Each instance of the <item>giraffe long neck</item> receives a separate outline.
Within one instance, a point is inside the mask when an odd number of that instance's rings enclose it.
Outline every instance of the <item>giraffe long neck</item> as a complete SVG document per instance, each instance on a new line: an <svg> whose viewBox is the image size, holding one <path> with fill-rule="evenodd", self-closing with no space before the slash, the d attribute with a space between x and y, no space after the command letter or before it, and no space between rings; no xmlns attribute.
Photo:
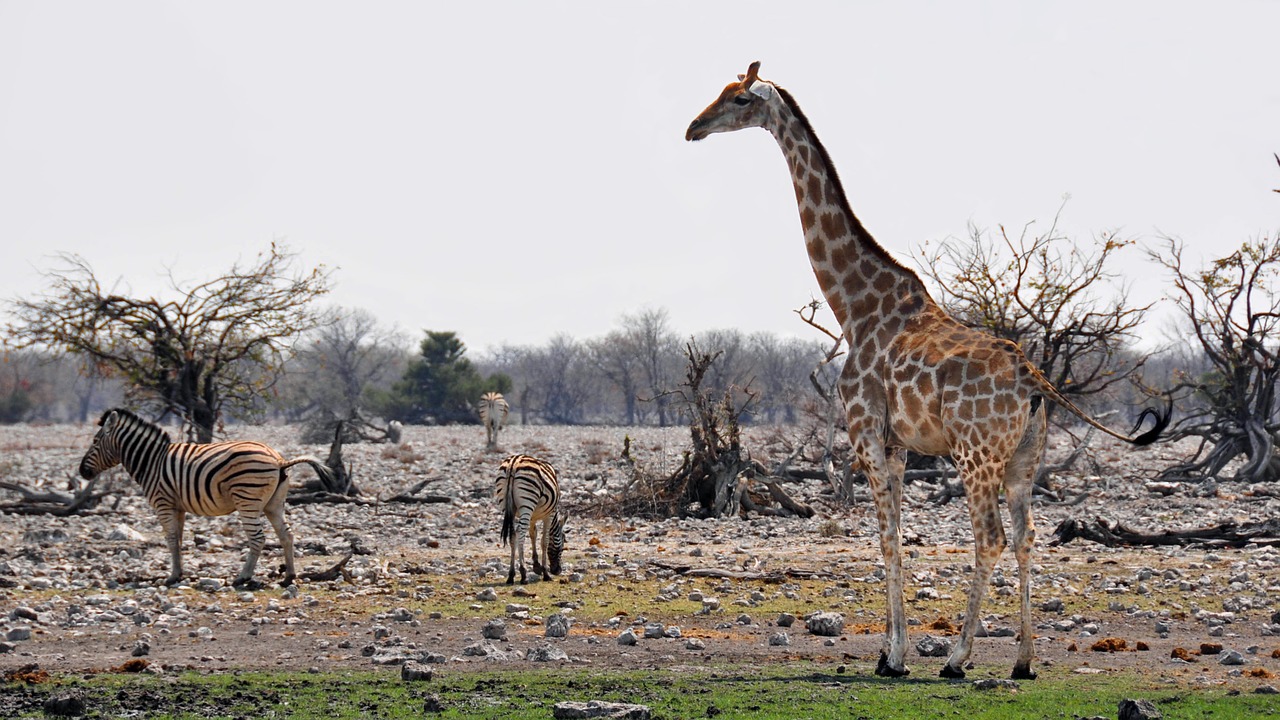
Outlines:
<svg viewBox="0 0 1280 720"><path fill-rule="evenodd" d="M807 248L815 275L827 301L850 342L876 333L887 325L904 322L924 308L936 306L918 276L900 264L874 240L852 211L834 167L811 126L788 93L779 88L781 102L768 127L784 153L792 178Z"/></svg>

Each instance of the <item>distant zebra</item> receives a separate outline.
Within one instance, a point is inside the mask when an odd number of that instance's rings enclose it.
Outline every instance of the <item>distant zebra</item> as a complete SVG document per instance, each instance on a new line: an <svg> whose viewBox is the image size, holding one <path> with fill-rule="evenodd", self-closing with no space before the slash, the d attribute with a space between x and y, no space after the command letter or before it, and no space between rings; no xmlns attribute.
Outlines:
<svg viewBox="0 0 1280 720"><path fill-rule="evenodd" d="M165 532L171 559L171 572L165 583L171 586L182 578L181 544L186 512L204 516L222 516L238 511L242 525L249 537L249 554L234 584L250 582L265 541L263 515L271 523L282 544L286 570L283 586L291 584L295 576L293 541L283 515L287 487L286 470L296 464L309 463L323 479L331 472L319 459L307 455L286 461L277 451L259 442L238 441L207 444L173 443L165 430L122 408L104 412L93 442L80 463L79 474L87 480L121 463L143 490Z"/></svg>
<svg viewBox="0 0 1280 720"><path fill-rule="evenodd" d="M564 516L559 507L559 495L557 473L549 463L528 455L512 455L501 463L496 486L496 497L503 508L502 543L511 545L511 564L506 583L512 585L518 563L522 585L527 581L523 554L524 536L527 532L532 544L533 573L546 581L561 573L561 557L565 545ZM537 526L542 521L541 547L546 564L545 568L539 561Z"/></svg>
<svg viewBox="0 0 1280 720"><path fill-rule="evenodd" d="M509 413L509 405L501 393L495 392L488 392L483 395L478 405L478 412L482 423L485 427L487 435L487 449L492 450L497 448L498 434L504 426Z"/></svg>

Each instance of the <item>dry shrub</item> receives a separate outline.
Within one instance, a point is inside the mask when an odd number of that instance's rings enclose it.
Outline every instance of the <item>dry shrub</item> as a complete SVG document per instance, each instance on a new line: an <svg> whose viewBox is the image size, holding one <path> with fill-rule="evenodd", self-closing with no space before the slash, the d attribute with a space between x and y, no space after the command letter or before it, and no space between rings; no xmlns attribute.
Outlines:
<svg viewBox="0 0 1280 720"><path fill-rule="evenodd" d="M1262 679L1271 679L1275 677L1275 674L1264 668L1254 668L1245 672L1245 676Z"/></svg>
<svg viewBox="0 0 1280 720"><path fill-rule="evenodd" d="M583 441L582 445L587 457L587 462L592 465L598 465L604 462L608 459L610 454L606 449L604 441L596 438L591 438Z"/></svg>
<svg viewBox="0 0 1280 720"><path fill-rule="evenodd" d="M846 535L845 528L834 518L827 518L818 526L819 535L826 538L843 537Z"/></svg>
<svg viewBox="0 0 1280 720"><path fill-rule="evenodd" d="M1182 660L1188 662L1196 662L1196 660L1190 652L1183 648L1179 647L1175 647L1171 652L1171 658Z"/></svg>
<svg viewBox="0 0 1280 720"><path fill-rule="evenodd" d="M118 666L110 668L110 671L114 673L138 673L147 669L150 665L150 661L140 658L136 658L127 661Z"/></svg>
<svg viewBox="0 0 1280 720"><path fill-rule="evenodd" d="M1223 645L1216 643L1201 643L1198 654L1203 655L1215 655L1220 654L1223 650Z"/></svg>
<svg viewBox="0 0 1280 720"><path fill-rule="evenodd" d="M382 460L396 460L404 464L411 464L423 460L425 456L421 453L414 450L411 444L406 442L399 445L391 445L383 449L381 453Z"/></svg>
<svg viewBox="0 0 1280 720"><path fill-rule="evenodd" d="M1150 646L1146 642L1140 641L1136 641L1136 651L1150 651Z"/></svg>

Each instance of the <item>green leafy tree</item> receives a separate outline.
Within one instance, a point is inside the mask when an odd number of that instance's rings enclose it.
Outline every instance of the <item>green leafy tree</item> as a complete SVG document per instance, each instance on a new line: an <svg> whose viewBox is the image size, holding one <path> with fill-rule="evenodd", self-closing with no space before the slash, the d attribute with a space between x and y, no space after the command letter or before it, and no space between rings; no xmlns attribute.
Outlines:
<svg viewBox="0 0 1280 720"><path fill-rule="evenodd" d="M498 372L485 378L466 356L466 346L453 331L428 331L421 343L419 356L411 361L402 378L378 401L385 416L408 423L427 424L478 423L474 404L483 393L491 391L509 393L512 386L511 378Z"/></svg>

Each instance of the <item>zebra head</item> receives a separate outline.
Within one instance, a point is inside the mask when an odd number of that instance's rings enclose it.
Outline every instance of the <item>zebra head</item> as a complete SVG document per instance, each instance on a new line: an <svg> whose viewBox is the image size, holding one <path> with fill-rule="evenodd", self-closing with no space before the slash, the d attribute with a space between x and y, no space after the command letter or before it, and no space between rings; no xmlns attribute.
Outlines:
<svg viewBox="0 0 1280 720"><path fill-rule="evenodd" d="M566 544L564 524L565 517L563 513L557 510L552 519L550 530L550 537L547 550L547 560L549 572L554 575L561 575L561 557Z"/></svg>
<svg viewBox="0 0 1280 720"><path fill-rule="evenodd" d="M103 472L121 463L120 432L127 419L121 410L112 409L103 414L98 423L100 428L95 435L90 447L81 460L78 473L85 479L91 479Z"/></svg>

